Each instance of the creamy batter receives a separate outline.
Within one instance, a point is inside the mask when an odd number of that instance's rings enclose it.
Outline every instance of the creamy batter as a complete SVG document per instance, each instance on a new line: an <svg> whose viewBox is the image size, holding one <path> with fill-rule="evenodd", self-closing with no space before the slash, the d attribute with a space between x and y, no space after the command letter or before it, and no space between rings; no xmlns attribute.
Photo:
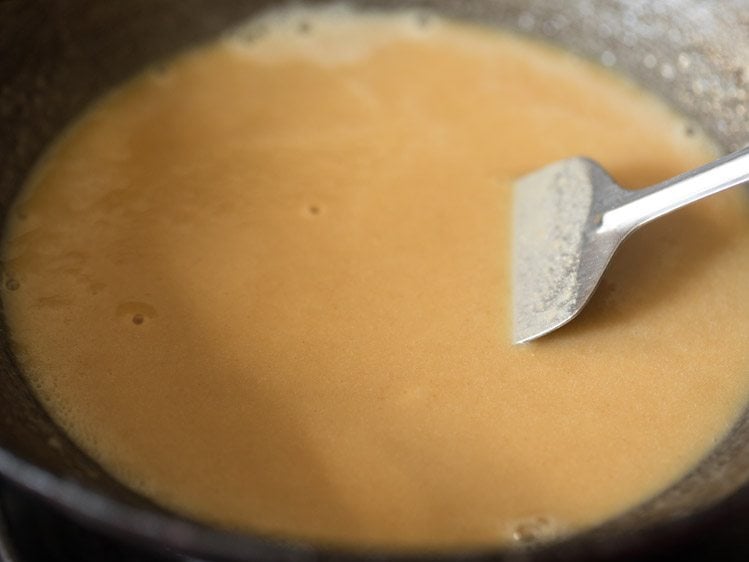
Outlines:
<svg viewBox="0 0 749 562"><path fill-rule="evenodd" d="M394 547L445 548L502 544L535 536L548 538L598 523L652 496L684 473L728 430L745 403L749 381L749 226L743 192L732 190L658 221L626 241L590 306L571 325L536 343L512 347L509 332L510 184L522 174L560 158L584 154L602 162L625 187L643 187L713 159L711 145L657 100L631 84L569 54L500 32L409 14L363 15L336 9L296 9L266 18L142 75L99 102L64 135L36 170L15 206L5 234L3 300L18 359L45 406L75 440L117 478L167 507L220 526L335 544Z"/></svg>

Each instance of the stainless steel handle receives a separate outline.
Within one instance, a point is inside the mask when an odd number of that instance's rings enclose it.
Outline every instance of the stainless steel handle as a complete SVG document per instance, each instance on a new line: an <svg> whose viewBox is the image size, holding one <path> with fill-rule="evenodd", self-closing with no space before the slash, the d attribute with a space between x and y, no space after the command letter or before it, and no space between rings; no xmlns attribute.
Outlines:
<svg viewBox="0 0 749 562"><path fill-rule="evenodd" d="M666 181L644 189L628 192L624 198L626 202L618 207L605 213L602 217L599 232L611 231L628 232L665 214L708 196L749 181L749 146L701 167Z"/></svg>

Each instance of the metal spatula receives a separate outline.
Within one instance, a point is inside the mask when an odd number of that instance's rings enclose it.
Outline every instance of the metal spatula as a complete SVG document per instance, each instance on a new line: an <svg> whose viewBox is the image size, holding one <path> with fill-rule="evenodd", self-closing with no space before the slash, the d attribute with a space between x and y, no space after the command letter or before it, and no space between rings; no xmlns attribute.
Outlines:
<svg viewBox="0 0 749 562"><path fill-rule="evenodd" d="M514 202L513 229L513 339L515 343L527 342L549 333L572 320L588 302L613 254L625 237L642 225L683 206L749 180L749 147L702 167L646 189L631 191L618 186L600 165L586 158L571 158L550 165L519 179L513 187Z"/></svg>

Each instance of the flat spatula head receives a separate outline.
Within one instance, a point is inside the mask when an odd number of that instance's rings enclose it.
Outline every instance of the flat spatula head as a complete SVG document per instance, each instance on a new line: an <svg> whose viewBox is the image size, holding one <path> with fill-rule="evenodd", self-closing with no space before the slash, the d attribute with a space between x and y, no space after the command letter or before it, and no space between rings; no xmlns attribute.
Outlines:
<svg viewBox="0 0 749 562"><path fill-rule="evenodd" d="M597 233L598 227L608 200L614 200L622 190L598 164L585 158L571 158L550 165L519 179L514 185L512 269L513 321L513 342L518 343L526 342L546 334L565 324L577 315L593 293L616 247L623 237L616 233Z"/></svg>

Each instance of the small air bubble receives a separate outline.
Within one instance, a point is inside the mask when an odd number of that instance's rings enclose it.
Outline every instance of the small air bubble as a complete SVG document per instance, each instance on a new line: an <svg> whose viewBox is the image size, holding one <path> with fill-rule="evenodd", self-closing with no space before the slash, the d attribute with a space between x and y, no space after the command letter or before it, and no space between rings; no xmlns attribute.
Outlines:
<svg viewBox="0 0 749 562"><path fill-rule="evenodd" d="M689 56L685 53L680 53L677 58L678 66L682 71L686 71L691 65L691 60Z"/></svg>
<svg viewBox="0 0 749 562"><path fill-rule="evenodd" d="M661 64L660 72L662 77L667 80L673 80L675 76L675 71L672 65L668 63Z"/></svg>
<svg viewBox="0 0 749 562"><path fill-rule="evenodd" d="M643 63L645 67L649 69L653 69L657 65L657 61L656 56L651 53L647 53L643 59Z"/></svg>
<svg viewBox="0 0 749 562"><path fill-rule="evenodd" d="M20 287L20 282L13 278L11 278L6 281L5 285L7 289L11 291L15 291L19 289Z"/></svg>
<svg viewBox="0 0 749 562"><path fill-rule="evenodd" d="M152 319L158 316L154 307L146 303L140 302L126 302L119 305L116 312L118 316L130 320L133 324L138 325L143 324L146 319Z"/></svg>
<svg viewBox="0 0 749 562"><path fill-rule="evenodd" d="M696 131L692 125L687 124L684 129L684 133L687 137L691 137L695 135Z"/></svg>
<svg viewBox="0 0 749 562"><path fill-rule="evenodd" d="M521 521L514 526L512 530L512 539L518 543L527 546L552 540L558 537L560 530L558 524L546 517L540 516Z"/></svg>
<svg viewBox="0 0 749 562"><path fill-rule="evenodd" d="M308 213L315 216L320 214L321 213L321 209L319 206L315 205L309 205L307 209Z"/></svg>

